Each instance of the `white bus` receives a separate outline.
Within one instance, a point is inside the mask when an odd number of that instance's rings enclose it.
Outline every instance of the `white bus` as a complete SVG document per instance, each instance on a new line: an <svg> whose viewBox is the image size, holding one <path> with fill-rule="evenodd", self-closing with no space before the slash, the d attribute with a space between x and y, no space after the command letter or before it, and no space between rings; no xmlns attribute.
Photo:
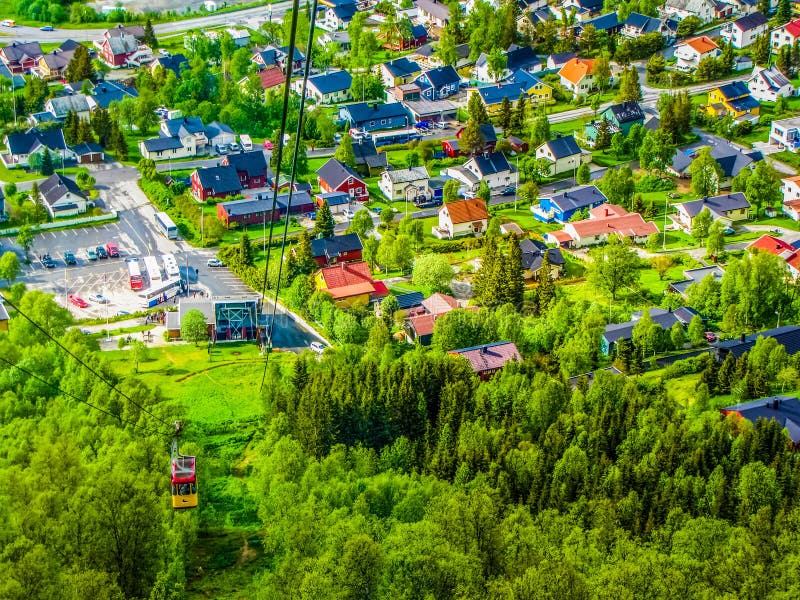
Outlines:
<svg viewBox="0 0 800 600"><path fill-rule="evenodd" d="M168 279L167 281L161 282L156 286L154 285L138 294L139 300L139 306L142 308L151 308L177 295L181 289L181 279Z"/></svg>
<svg viewBox="0 0 800 600"><path fill-rule="evenodd" d="M253 144L252 140L249 135L245 134L240 134L239 138L241 147L245 151L249 151L253 150Z"/></svg>
<svg viewBox="0 0 800 600"><path fill-rule="evenodd" d="M156 212L154 219L159 232L169 239L178 239L178 228L169 216L163 212Z"/></svg>
<svg viewBox="0 0 800 600"><path fill-rule="evenodd" d="M162 256L162 260L166 274L168 279L171 278L180 277L180 271L176 260L173 254L167 254Z"/></svg>
<svg viewBox="0 0 800 600"><path fill-rule="evenodd" d="M161 270L155 256L145 256L143 260L150 282L150 287L154 287L161 284L162 278Z"/></svg>

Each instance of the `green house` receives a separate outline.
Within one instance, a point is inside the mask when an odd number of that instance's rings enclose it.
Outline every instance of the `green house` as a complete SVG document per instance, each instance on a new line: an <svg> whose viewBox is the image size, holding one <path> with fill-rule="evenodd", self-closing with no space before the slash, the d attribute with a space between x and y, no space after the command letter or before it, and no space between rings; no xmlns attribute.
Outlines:
<svg viewBox="0 0 800 600"><path fill-rule="evenodd" d="M585 137L592 142L596 139L599 125L604 118L609 123L611 135L621 131L623 135L627 136L632 126L637 123L643 126L645 116L640 106L637 102L626 102L610 106L598 116L598 118L585 124Z"/></svg>

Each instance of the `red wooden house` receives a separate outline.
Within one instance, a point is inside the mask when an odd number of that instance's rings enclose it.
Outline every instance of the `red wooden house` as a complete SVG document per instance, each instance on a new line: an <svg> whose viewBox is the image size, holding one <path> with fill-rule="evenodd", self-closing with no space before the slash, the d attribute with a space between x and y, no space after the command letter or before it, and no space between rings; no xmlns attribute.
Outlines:
<svg viewBox="0 0 800 600"><path fill-rule="evenodd" d="M369 201L369 195L365 181L354 171L336 159L330 158L317 172L319 185L322 192L342 192L347 193L352 200L363 202Z"/></svg>
<svg viewBox="0 0 800 600"><path fill-rule="evenodd" d="M446 140L442 140L442 151L450 158L454 158L467 154L460 149L459 144L464 128L463 127L456 132L456 139ZM484 152L493 152L497 141L497 134L492 124L482 124L480 129L485 141Z"/></svg>
<svg viewBox="0 0 800 600"><path fill-rule="evenodd" d="M449 354L461 356L467 360L474 371L482 381L486 381L495 373L504 367L507 362L512 361L522 362L522 358L516 346L513 342L498 342L489 344L451 351Z"/></svg>
<svg viewBox="0 0 800 600"><path fill-rule="evenodd" d="M192 193L197 200L203 202L210 198L223 198L240 193L242 189L237 173L233 167L227 166L215 166L217 167L202 168L194 171L190 177Z"/></svg>
<svg viewBox="0 0 800 600"><path fill-rule="evenodd" d="M43 52L39 42L16 42L16 41L0 49L0 59L8 68L12 74L30 73L38 64L43 55Z"/></svg>
<svg viewBox="0 0 800 600"><path fill-rule="evenodd" d="M355 262L362 260L362 255L363 245L357 233L347 234L315 239L311 240L311 247L314 258L316 262L319 266L329 266L340 263Z"/></svg>
<svg viewBox="0 0 800 600"><path fill-rule="evenodd" d="M423 25L412 25L409 37L403 37L397 41L393 42L383 42L381 47L395 51L403 51L411 49L418 48L427 43L428 39L428 33ZM387 36L380 33L379 38L385 40Z"/></svg>
<svg viewBox="0 0 800 600"><path fill-rule="evenodd" d="M235 170L242 188L247 189L267 187L270 185L270 178L272 174L269 170L263 151L259 150L244 152L226 155L222 161L222 166L232 166Z"/></svg>

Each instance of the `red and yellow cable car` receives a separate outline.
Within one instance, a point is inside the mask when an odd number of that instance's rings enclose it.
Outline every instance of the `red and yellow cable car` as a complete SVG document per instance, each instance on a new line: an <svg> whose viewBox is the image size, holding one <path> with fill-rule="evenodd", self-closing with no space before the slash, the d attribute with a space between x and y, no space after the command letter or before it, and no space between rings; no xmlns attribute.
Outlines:
<svg viewBox="0 0 800 600"><path fill-rule="evenodd" d="M176 435L173 441L171 459L171 484L172 504L173 508L178 509L196 508L198 504L198 492L196 470L196 458L192 456L182 455L178 452L178 438L181 428L180 423L176 423Z"/></svg>

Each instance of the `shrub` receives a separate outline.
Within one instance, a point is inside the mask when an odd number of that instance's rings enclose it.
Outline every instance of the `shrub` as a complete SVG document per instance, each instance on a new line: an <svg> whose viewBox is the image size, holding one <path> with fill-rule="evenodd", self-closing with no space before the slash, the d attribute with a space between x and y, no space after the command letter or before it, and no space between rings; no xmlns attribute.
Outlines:
<svg viewBox="0 0 800 600"><path fill-rule="evenodd" d="M636 182L636 191L643 193L661 191L668 191L676 189L677 187L676 183L670 178L663 178L653 175L646 175Z"/></svg>

